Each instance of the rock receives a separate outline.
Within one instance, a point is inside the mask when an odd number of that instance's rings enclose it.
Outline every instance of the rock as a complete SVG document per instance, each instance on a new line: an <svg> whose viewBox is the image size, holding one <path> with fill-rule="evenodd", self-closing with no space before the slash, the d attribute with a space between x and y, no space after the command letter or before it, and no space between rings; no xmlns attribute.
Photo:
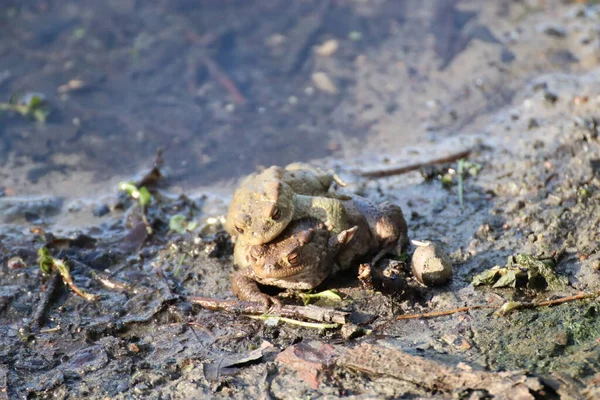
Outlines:
<svg viewBox="0 0 600 400"><path fill-rule="evenodd" d="M341 333L343 338L347 340L353 339L364 335L365 333L364 329L361 327L357 325L353 324L349 323L351 324L344 324L341 329Z"/></svg>
<svg viewBox="0 0 600 400"><path fill-rule="evenodd" d="M93 215L96 217L101 217L109 213L110 212L110 208L106 204L102 204L98 206L93 210Z"/></svg>
<svg viewBox="0 0 600 400"><path fill-rule="evenodd" d="M339 44L337 40L333 39L331 39L326 41L322 44L316 48L316 53L321 56L325 56L325 57L333 55L337 50L339 48Z"/></svg>
<svg viewBox="0 0 600 400"><path fill-rule="evenodd" d="M562 38L566 36L567 34L566 30L562 27L558 25L552 24L545 24L538 26L538 31L539 31L553 37Z"/></svg>
<svg viewBox="0 0 600 400"><path fill-rule="evenodd" d="M317 89L321 90L323 92L331 94L335 94L339 91L328 75L323 72L317 72L313 74L311 78Z"/></svg>
<svg viewBox="0 0 600 400"><path fill-rule="evenodd" d="M276 357L276 362L296 371L299 377L307 383L314 389L318 389L321 376L324 372L332 367L338 354L331 345L317 341L302 342L287 348Z"/></svg>
<svg viewBox="0 0 600 400"><path fill-rule="evenodd" d="M0 199L0 223L7 223L38 222L42 219L54 216L60 213L63 205L63 199L58 197L52 197L28 198L30 199L9 197Z"/></svg>
<svg viewBox="0 0 600 400"><path fill-rule="evenodd" d="M452 263L448 255L436 244L430 242L412 241L417 247L413 255L411 265L414 276L422 283L428 286L439 286L445 284L452 276Z"/></svg>

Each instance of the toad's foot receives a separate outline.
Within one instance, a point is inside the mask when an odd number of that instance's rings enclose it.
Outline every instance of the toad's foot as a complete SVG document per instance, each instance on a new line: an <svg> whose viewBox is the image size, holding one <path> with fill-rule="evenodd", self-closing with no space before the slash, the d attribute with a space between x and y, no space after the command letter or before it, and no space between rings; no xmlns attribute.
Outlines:
<svg viewBox="0 0 600 400"><path fill-rule="evenodd" d="M240 300L262 303L264 305L265 313L269 309L271 305L282 306L281 301L278 299L261 292L257 284L254 280L247 276L248 272L244 269L233 274L231 278L231 284L232 290Z"/></svg>

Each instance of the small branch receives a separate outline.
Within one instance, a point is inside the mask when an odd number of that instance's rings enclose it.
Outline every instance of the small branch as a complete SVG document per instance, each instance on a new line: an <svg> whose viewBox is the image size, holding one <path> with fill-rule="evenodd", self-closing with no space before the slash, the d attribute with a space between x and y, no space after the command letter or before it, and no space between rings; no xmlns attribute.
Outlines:
<svg viewBox="0 0 600 400"><path fill-rule="evenodd" d="M80 289L75 284L70 274L69 269L63 261L58 259L54 259L54 263L62 278L64 284L65 284L76 294L83 298L87 301L92 302L99 300L100 296L93 294L88 293Z"/></svg>
<svg viewBox="0 0 600 400"><path fill-rule="evenodd" d="M561 304L578 300L581 300L593 298L600 296L600 290L595 292L589 293L581 292L576 295L563 297L551 300L548 300L540 302L521 302L523 303L516 302L511 309L512 310L527 308L547 307ZM432 318L442 316L452 315L457 313L480 309L492 309L501 310L504 305L476 305L447 310L418 314L411 314L401 315L396 318L399 320L427 318Z"/></svg>
<svg viewBox="0 0 600 400"><path fill-rule="evenodd" d="M462 151L448 156L432 160L428 162L423 162L409 165L392 169L368 171L360 173L360 176L364 177L373 178L379 178L403 174L417 170L426 165L448 163L456 161L463 158L467 158L470 154L472 150L470 149L468 150Z"/></svg>
<svg viewBox="0 0 600 400"><path fill-rule="evenodd" d="M237 87L225 73L221 69L214 61L207 56L203 56L202 60L211 75L215 79L228 90L233 99L236 104L241 104L245 103L245 99Z"/></svg>
<svg viewBox="0 0 600 400"><path fill-rule="evenodd" d="M442 316L452 315L458 313L462 312L466 312L477 309L497 309L502 306L490 305L476 305L474 306L464 307L448 310L417 314L410 314L400 315L396 318L399 320L409 319L432 318Z"/></svg>
<svg viewBox="0 0 600 400"><path fill-rule="evenodd" d="M130 285L125 283L117 282L107 275L99 272L95 270L90 266L82 262L75 259L70 259L69 261L78 266L87 270L90 275L107 289L114 290L125 293L137 293L134 287Z"/></svg>
<svg viewBox="0 0 600 400"><path fill-rule="evenodd" d="M319 322L342 324L347 323L347 313L331 309L314 306L293 306L289 305L279 306L274 305L268 311L268 315L296 319L301 318ZM202 297L191 296L186 299L191 303L199 305L206 309L218 311L224 311L230 313L248 315L263 315L267 313L263 304L256 302L248 302L233 300L224 300Z"/></svg>
<svg viewBox="0 0 600 400"><path fill-rule="evenodd" d="M263 315L250 315L249 318L255 319L266 320L270 318L277 318L279 321L293 325L301 326L307 328L311 328L323 330L326 329L334 329L339 327L339 324L331 324L301 321L284 317L268 314Z"/></svg>
<svg viewBox="0 0 600 400"><path fill-rule="evenodd" d="M53 296L58 287L59 282L61 277L58 271L54 271L51 276L46 286L46 290L42 293L35 312L29 325L32 331L38 331L41 326L43 326L45 315L50 304Z"/></svg>
<svg viewBox="0 0 600 400"><path fill-rule="evenodd" d="M567 302L583 299L593 298L600 296L600 290L595 292L589 293L581 292L576 295L545 301L537 303L532 303L533 306L543 307L561 304Z"/></svg>

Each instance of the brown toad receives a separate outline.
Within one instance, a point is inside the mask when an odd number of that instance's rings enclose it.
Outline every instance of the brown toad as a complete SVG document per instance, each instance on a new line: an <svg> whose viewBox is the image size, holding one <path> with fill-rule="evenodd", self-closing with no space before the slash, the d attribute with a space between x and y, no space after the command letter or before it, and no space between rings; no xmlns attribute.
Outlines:
<svg viewBox="0 0 600 400"><path fill-rule="evenodd" d="M350 224L353 228L332 236L322 223L314 219L304 219L292 222L282 234L273 241L262 245L249 245L243 242L235 243L234 261L243 268L232 277L232 287L237 296L242 299L262 302L268 305L272 299L260 291L256 283L291 289L311 289L317 286L330 275L355 265L358 260L377 253L374 261L397 246L407 245L407 227L400 207L388 203L378 207L358 196L352 196L352 199L343 202L347 210Z"/></svg>
<svg viewBox="0 0 600 400"><path fill-rule="evenodd" d="M338 233L348 228L346 212L343 205L339 199L333 198L330 188L334 181L340 183L339 179L334 175L301 163L294 163L284 168L273 166L260 173L256 173L247 177L236 190L227 215L226 230L240 240L250 245L266 243L276 238L287 226L293 220L308 217L312 217L324 222L328 230Z"/></svg>
<svg viewBox="0 0 600 400"><path fill-rule="evenodd" d="M278 301L263 293L258 288L257 283L289 289L310 289L316 287L331 274L334 269L334 259L343 246L351 240L357 231L357 226L337 234L331 234L322 222L313 218L304 218L291 222L285 230L274 240L266 244L258 245L249 245L244 242L237 242L235 247L234 254L235 263L242 268L231 277L232 290L241 300L258 301L268 306L272 301L278 303Z"/></svg>

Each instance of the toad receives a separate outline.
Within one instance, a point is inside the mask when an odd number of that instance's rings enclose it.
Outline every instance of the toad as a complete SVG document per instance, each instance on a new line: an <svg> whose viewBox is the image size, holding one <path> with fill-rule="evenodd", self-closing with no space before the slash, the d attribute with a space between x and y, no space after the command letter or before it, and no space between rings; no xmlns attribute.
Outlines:
<svg viewBox="0 0 600 400"><path fill-rule="evenodd" d="M287 226L291 221L307 217L312 217L323 222L328 230L339 233L348 228L346 212L342 203L330 190L333 182L342 183L337 176L301 163L294 163L284 168L273 166L260 173L256 173L247 177L236 190L228 211L225 229L231 234L249 245L257 245L266 243L276 238Z"/></svg>
<svg viewBox="0 0 600 400"><path fill-rule="evenodd" d="M236 243L234 254L234 262L243 268L232 277L232 289L240 299L263 302L267 307L273 299L260 291L256 283L290 289L302 290L314 288L324 281L328 276L349 268L368 255L377 253L372 262L376 262L383 255L407 244L407 227L400 207L389 203L377 207L365 199L358 196L352 196L349 200L343 202L348 213L349 223L354 227L337 235L331 235L322 223L314 219L302 219L291 223L281 236L269 243L261 245L249 245L242 242Z"/></svg>
<svg viewBox="0 0 600 400"><path fill-rule="evenodd" d="M267 244L257 245L250 245L244 242L237 242L234 251L234 262L242 268L231 277L232 291L242 300L262 302L267 307L273 302L279 304L278 300L261 292L257 283L289 289L300 290L310 289L316 287L335 270L334 259L340 250L352 239L358 228L354 227L337 234L330 234L324 223L314 218L304 218L291 222L280 236Z"/></svg>

